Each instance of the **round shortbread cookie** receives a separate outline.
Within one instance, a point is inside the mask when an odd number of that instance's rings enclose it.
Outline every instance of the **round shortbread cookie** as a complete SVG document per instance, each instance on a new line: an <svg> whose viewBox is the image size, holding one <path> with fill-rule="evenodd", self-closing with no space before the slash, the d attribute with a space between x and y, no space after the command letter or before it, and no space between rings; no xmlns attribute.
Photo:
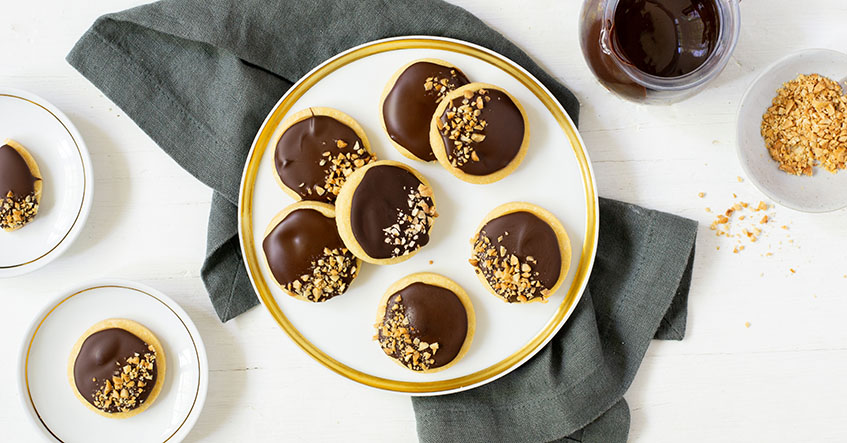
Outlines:
<svg viewBox="0 0 847 443"><path fill-rule="evenodd" d="M372 152L366 135L360 124L343 112L328 107L311 107L292 114L280 125L281 129L275 139L273 155L269 156L274 177L284 192L296 200L310 200L332 203L349 175L355 170L375 160L376 156Z"/></svg>
<svg viewBox="0 0 847 443"><path fill-rule="evenodd" d="M106 417L120 419L135 416L150 407L161 391L166 375L166 360L162 345L153 333L142 325L132 320L116 318L100 321L88 329L74 345L68 363L68 379L77 398L91 410Z"/></svg>
<svg viewBox="0 0 847 443"><path fill-rule="evenodd" d="M464 289L451 279L435 273L415 273L407 276L392 284L387 290L379 304L376 324L377 332L375 338L388 357L408 369L418 372L430 373L445 370L463 358L469 350L475 331L475 315L472 303Z"/></svg>
<svg viewBox="0 0 847 443"><path fill-rule="evenodd" d="M300 300L312 302L322 302L343 294L358 274L362 262L345 247L340 237L335 219L335 208L327 203L308 201L301 201L288 206L273 218L266 229L263 238L264 264L278 286L287 294Z"/></svg>
<svg viewBox="0 0 847 443"><path fill-rule="evenodd" d="M43 179L37 163L29 151L19 143L7 138L0 148L0 228L8 232L17 230L33 220L37 214L41 199L43 187Z"/></svg>
<svg viewBox="0 0 847 443"><path fill-rule="evenodd" d="M503 179L514 171L522 161L529 145L530 131L526 112L516 98L503 89L496 86L483 83L471 83L453 91L442 100L433 116L430 127L430 141L433 152L441 165L461 180L476 184L488 184Z"/></svg>
<svg viewBox="0 0 847 443"><path fill-rule="evenodd" d="M381 95L379 113L382 126L394 147L403 155L412 160L428 162L437 160L431 149L429 131L433 114L441 100L450 92L468 83L468 79L460 69L448 62L432 58L426 58L409 62L395 72L387 83Z"/></svg>
<svg viewBox="0 0 847 443"><path fill-rule="evenodd" d="M479 279L488 291L509 303L544 302L559 288L567 275L571 257L570 240L561 222L550 212L536 205L524 202L510 202L495 208L483 219L471 241L472 251L470 261Z"/></svg>
<svg viewBox="0 0 847 443"><path fill-rule="evenodd" d="M401 262L410 258L429 242L429 234L437 214L433 193L428 181L414 168L399 162L384 160L369 164L353 173L343 187L336 202L336 220L342 240L354 255L366 262L387 265Z"/></svg>

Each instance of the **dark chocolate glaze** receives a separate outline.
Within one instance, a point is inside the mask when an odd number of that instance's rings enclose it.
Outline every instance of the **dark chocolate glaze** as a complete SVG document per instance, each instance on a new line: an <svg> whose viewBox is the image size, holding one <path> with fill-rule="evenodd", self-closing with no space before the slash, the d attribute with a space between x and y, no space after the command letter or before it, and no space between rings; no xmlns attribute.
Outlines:
<svg viewBox="0 0 847 443"><path fill-rule="evenodd" d="M312 189L316 186L324 187L326 178L329 174L329 164L320 165L320 161L327 158L324 153L329 152L331 157L350 150L358 143L360 147L364 148L362 141L350 127L335 119L327 116L317 115L302 120L288 127L278 141L274 158L276 170L284 184L306 200L333 202L336 196L328 192L320 195L314 192L308 194L307 189ZM339 148L336 143L339 139L348 144L345 148Z"/></svg>
<svg viewBox="0 0 847 443"><path fill-rule="evenodd" d="M94 395L104 384L106 380L111 380L112 376L118 374L127 359L137 354L142 357L146 353L150 353L147 343L130 332L119 328L110 328L93 333L83 342L74 364L74 377L77 390L89 403L94 404ZM148 387L138 396L134 409L141 405L150 395L156 382L158 363L155 363L151 372L153 379L146 382Z"/></svg>
<svg viewBox="0 0 847 443"><path fill-rule="evenodd" d="M263 249L267 258L270 269L276 279L280 284L285 285L296 280L302 275L307 274L311 275L313 267L312 263L324 256L324 249L346 248L343 243L338 233L335 220L325 216L315 209L297 209L286 216L267 236L263 242ZM344 277L348 286L354 276Z"/></svg>
<svg viewBox="0 0 847 443"><path fill-rule="evenodd" d="M436 160L430 144L430 124L439 102L439 93L434 88L427 91L424 86L428 78L448 79L447 91L451 91L470 82L460 70L429 62L417 62L404 69L385 98L382 111L384 120L389 137L421 160L428 161Z"/></svg>
<svg viewBox="0 0 847 443"><path fill-rule="evenodd" d="M615 9L612 39L615 48L620 54L640 71L659 77L678 77L692 72L704 64L714 50L719 38L720 21L715 0L621 0Z"/></svg>
<svg viewBox="0 0 847 443"><path fill-rule="evenodd" d="M404 313L411 327L411 339L418 338L422 341L429 343L438 343L439 346L433 357L435 362L430 368L436 368L449 363L457 356L467 337L468 325L467 311L461 301L456 294L445 288L420 282L415 282L389 297L386 310L385 320L390 320L393 313L392 306L397 304L397 297L401 299L400 303L405 309ZM396 351L392 356L396 358L403 358Z"/></svg>
<svg viewBox="0 0 847 443"><path fill-rule="evenodd" d="M526 263L526 257L531 256L538 262L532 265L533 271L537 272L537 279L545 288L551 289L559 278L561 272L562 258L558 240L555 231L543 220L531 213L523 211L519 211L500 216L488 222L482 229L482 235L486 236L498 250L501 245L506 248L508 253L516 255L522 263ZM502 235L502 240L497 239Z"/></svg>
<svg viewBox="0 0 847 443"><path fill-rule="evenodd" d="M14 196L22 197L26 196L34 192L34 183L41 178L33 176L25 160L17 150L11 146L4 145L0 147L0 195L0 200L6 197L10 190Z"/></svg>
<svg viewBox="0 0 847 443"><path fill-rule="evenodd" d="M384 259L392 257L395 246L385 242L386 236L384 230L397 222L398 210L409 211L408 199L410 191L417 189L422 184L415 175L405 169L389 165L380 165L368 169L353 193L351 205L351 230L356 240L370 257ZM415 241L419 247L425 246L429 241L428 231L420 234ZM429 197L424 199L430 207L434 204Z"/></svg>
<svg viewBox="0 0 847 443"><path fill-rule="evenodd" d="M485 102L479 118L487 122L485 129L476 132L485 135L485 139L481 142L474 142L470 144L479 157L478 161L469 161L458 168L464 172L473 175L488 175L504 168L516 157L520 150L525 134L525 128L523 116L517 106L508 95L501 91L492 89L486 89L491 100ZM454 142L442 133L442 139L445 145L448 159L452 161L454 157L452 147ZM452 107L460 107L465 97L459 97L451 101ZM443 123L447 121L446 115L450 107L439 117ZM479 96L478 92L470 100L472 104Z"/></svg>

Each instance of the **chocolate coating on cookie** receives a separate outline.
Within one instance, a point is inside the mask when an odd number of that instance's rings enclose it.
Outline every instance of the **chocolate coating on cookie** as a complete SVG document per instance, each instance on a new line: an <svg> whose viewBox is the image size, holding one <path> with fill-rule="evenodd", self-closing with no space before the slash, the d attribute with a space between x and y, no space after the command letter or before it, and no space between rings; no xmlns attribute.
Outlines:
<svg viewBox="0 0 847 443"><path fill-rule="evenodd" d="M374 159L372 154L366 150L362 141L353 129L332 117L321 115L313 115L289 126L281 136L276 147L274 161L275 167L281 181L303 199L328 202L334 201L346 177L356 168L368 163Z"/></svg>
<svg viewBox="0 0 847 443"><path fill-rule="evenodd" d="M445 288L416 281L388 298L383 321L378 333L378 339L385 353L413 370L421 370L441 367L451 362L459 353L467 337L468 329L468 314L463 304L455 293Z"/></svg>
<svg viewBox="0 0 847 443"><path fill-rule="evenodd" d="M430 143L429 132L431 120L439 102L450 91L469 83L468 78L456 68L425 61L419 61L408 66L397 78L384 100L382 110L384 123L389 137L419 159L425 161L435 160Z"/></svg>
<svg viewBox="0 0 847 443"><path fill-rule="evenodd" d="M351 230L355 239L369 256L379 260L406 255L429 243L429 230L436 215L431 190L412 173L403 168L389 165L377 165L367 170L353 193L350 214Z"/></svg>
<svg viewBox="0 0 847 443"><path fill-rule="evenodd" d="M471 262L478 272L482 272L495 292L509 302L521 302L538 297L545 297L547 293L559 280L562 267L562 255L556 233L548 223L530 212L519 211L506 214L488 221L474 240L474 250ZM516 275L520 276L518 281L509 281Z"/></svg>
<svg viewBox="0 0 847 443"><path fill-rule="evenodd" d="M489 175L506 167L519 155L526 132L524 117L519 107L505 92L494 89L479 89L475 91L465 91L464 95L453 99L442 114L438 118L438 127L442 138L449 163L454 167L468 174L480 176Z"/></svg>
<svg viewBox="0 0 847 443"><path fill-rule="evenodd" d="M344 245L338 233L335 220L313 209L297 209L290 213L269 232L263 242L263 247L269 267L277 282L286 289L309 300L318 302L327 300L344 292L356 275L357 261Z"/></svg>
<svg viewBox="0 0 847 443"><path fill-rule="evenodd" d="M150 345L130 332L119 328L110 328L95 332L85 339L75 360L73 370L76 389L87 401L97 408L108 413L126 412L142 405L147 399L155 386L158 373L155 361L155 353ZM148 362L152 362L150 369L146 368ZM142 361L145 368L138 369ZM120 384L112 380L121 380ZM132 378L132 383L127 382Z"/></svg>
<svg viewBox="0 0 847 443"><path fill-rule="evenodd" d="M25 160L17 150L8 144L0 146L0 197L7 197L9 192L16 196L24 196L29 195L35 192L35 184L40 178L33 176L31 171Z"/></svg>

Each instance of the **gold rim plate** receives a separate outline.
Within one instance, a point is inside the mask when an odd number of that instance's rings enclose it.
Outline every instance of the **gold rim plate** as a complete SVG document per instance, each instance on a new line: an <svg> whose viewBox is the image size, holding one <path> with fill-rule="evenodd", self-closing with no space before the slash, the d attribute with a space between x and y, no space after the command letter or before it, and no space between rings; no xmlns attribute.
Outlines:
<svg viewBox="0 0 847 443"><path fill-rule="evenodd" d="M467 389L489 382L513 370L543 347L563 325L578 301L587 283L596 250L599 212L593 174L587 152L575 126L559 103L545 87L523 68L497 53L473 44L453 39L421 36L391 38L367 43L344 52L328 60L303 77L279 101L259 130L247 159L242 180L238 207L239 223L239 236L244 260L258 297L279 325L301 349L329 369L356 382L379 389L416 395L438 395ZM376 54L405 49L428 49L449 51L473 57L497 67L516 79L536 96L553 116L570 142L581 173L586 202L585 242L581 247L574 246L574 253L580 256L573 282L555 313L536 336L516 352L487 368L459 377L444 380L415 382L388 379L360 371L338 361L306 339L289 320L276 302L261 272L261 258L254 243L253 198L257 174L265 149L269 144L274 131L298 100L311 88L332 72L357 60Z"/></svg>

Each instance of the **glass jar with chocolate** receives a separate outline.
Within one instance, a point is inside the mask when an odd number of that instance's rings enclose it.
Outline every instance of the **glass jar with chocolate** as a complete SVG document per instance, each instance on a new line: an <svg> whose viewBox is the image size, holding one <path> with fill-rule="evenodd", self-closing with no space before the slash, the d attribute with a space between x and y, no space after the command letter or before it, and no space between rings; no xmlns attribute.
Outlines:
<svg viewBox="0 0 847 443"><path fill-rule="evenodd" d="M740 30L740 0L586 0L581 13L580 40L583 53L589 66L602 85L617 95L629 100L647 104L667 104L677 102L695 94L720 73L728 62L737 42Z"/></svg>

